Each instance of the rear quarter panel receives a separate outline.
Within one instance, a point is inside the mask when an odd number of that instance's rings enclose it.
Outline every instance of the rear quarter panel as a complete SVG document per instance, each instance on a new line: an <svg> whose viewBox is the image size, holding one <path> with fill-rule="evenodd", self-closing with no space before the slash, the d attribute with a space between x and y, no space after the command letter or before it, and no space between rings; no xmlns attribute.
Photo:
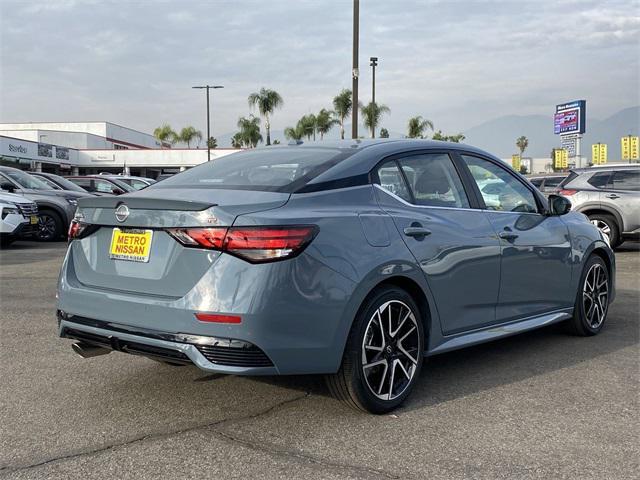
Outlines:
<svg viewBox="0 0 640 480"><path fill-rule="evenodd" d="M293 224L314 224L319 226L319 233L304 253L349 281L351 291L339 293L346 298L338 319L323 319L323 312L309 312L309 315L318 315L317 321L324 323L333 330L335 371L339 366L347 337L356 314L369 293L380 283L395 277L403 277L416 283L425 294L430 310L427 328L436 332L439 340L441 331L434 301L422 271L418 268L413 257L400 237L391 217L379 208L376 201L372 185L302 194L294 194L284 208L239 216L233 226ZM330 287L318 285L322 289Z"/></svg>

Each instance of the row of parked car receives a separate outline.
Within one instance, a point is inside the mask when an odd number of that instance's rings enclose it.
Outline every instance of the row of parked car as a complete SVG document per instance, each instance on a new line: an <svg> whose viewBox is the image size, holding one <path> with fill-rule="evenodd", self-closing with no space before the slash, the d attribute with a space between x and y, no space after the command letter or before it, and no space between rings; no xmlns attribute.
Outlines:
<svg viewBox="0 0 640 480"><path fill-rule="evenodd" d="M10 167L0 167L0 205L2 220L0 224L0 236L2 244L6 245L19 238L32 237L44 241L53 241L63 238L74 215L78 198L85 196L119 195L143 189L157 181L149 178L119 175L95 175L62 177L51 173L33 172L29 173ZM567 173L528 176L530 181L545 195L559 194L570 199L573 210L583 213L606 235L613 249L626 240L640 237L640 164L610 164L572 170ZM481 189L488 199L494 196L499 204L501 183L486 182Z"/></svg>
<svg viewBox="0 0 640 480"><path fill-rule="evenodd" d="M590 220L608 239L613 249L626 240L640 238L640 164L625 164L611 164L575 169L565 174L554 174L530 176L529 179L544 195L559 194L571 200L573 210L585 214Z"/></svg>
<svg viewBox="0 0 640 480"><path fill-rule="evenodd" d="M75 213L78 199L83 197L109 195L119 195L143 189L157 181L149 178L119 175L95 175L62 177L51 173L35 172L27 172L11 167L0 166L0 243L3 247L20 238L32 238L42 241L54 241L64 238Z"/></svg>

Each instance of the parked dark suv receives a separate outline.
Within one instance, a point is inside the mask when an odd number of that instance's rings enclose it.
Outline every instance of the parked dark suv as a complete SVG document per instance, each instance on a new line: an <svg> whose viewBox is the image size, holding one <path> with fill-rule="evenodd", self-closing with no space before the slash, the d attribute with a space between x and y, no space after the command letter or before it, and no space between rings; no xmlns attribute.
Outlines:
<svg viewBox="0 0 640 480"><path fill-rule="evenodd" d="M619 164L617 165L607 165L571 170L570 175L558 186L558 193L570 199L574 210L585 214L601 231L609 240L613 249L627 239L640 237L640 164Z"/></svg>

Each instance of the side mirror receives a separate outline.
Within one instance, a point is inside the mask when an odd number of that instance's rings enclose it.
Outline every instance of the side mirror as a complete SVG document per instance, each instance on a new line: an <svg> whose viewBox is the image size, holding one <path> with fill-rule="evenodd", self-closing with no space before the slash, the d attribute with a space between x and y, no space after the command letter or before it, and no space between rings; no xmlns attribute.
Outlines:
<svg viewBox="0 0 640 480"><path fill-rule="evenodd" d="M0 184L0 189L5 190L11 193L15 192L16 188L15 187L11 182L6 181L1 183Z"/></svg>
<svg viewBox="0 0 640 480"><path fill-rule="evenodd" d="M125 191L117 187L115 187L112 189L112 193L115 195L120 195L125 193Z"/></svg>
<svg viewBox="0 0 640 480"><path fill-rule="evenodd" d="M565 197L558 195L553 194L548 196L548 209L549 215L559 216L568 213L571 209L571 202Z"/></svg>

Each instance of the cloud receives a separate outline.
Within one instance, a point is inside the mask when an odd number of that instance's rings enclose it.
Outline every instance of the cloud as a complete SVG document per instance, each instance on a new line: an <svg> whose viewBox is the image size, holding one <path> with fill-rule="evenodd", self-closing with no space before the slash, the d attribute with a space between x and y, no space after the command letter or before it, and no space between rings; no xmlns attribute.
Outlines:
<svg viewBox="0 0 640 480"><path fill-rule="evenodd" d="M306 113L329 107L333 96L351 85L351 1L252 1L96 2L62 0L54 2L3 2L0 18L1 38L0 100L2 121L105 119L150 132L165 120L177 127L189 124L205 129L204 96L190 87L202 83L218 83L226 86L212 95L214 133L234 131L238 116L249 114L247 95L263 86L279 90L286 105L273 116L273 129L282 129ZM371 96L369 56L379 56L376 97L392 109L384 123L391 131L404 131L407 117L421 114L446 131L460 131L502 114L549 113L555 103L574 98L587 98L591 114L604 117L621 108L640 103L639 78L640 19L636 2L582 0L578 1L373 1L361 2L360 98L366 102Z"/></svg>

